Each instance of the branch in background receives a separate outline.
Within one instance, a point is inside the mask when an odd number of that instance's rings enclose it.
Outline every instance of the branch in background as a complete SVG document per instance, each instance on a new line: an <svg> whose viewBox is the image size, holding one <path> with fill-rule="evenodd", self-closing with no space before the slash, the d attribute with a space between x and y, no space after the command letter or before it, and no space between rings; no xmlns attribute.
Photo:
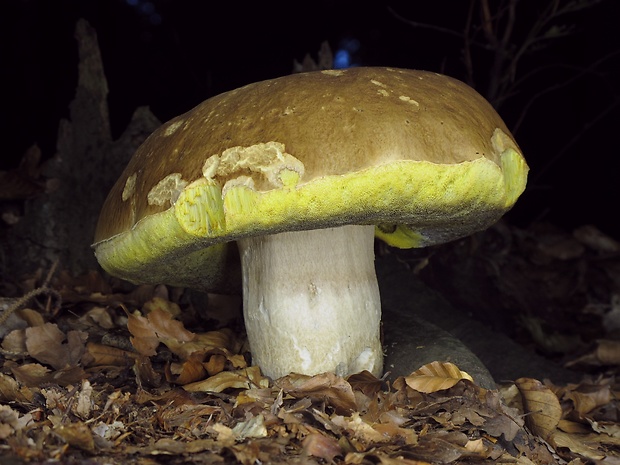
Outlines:
<svg viewBox="0 0 620 465"><path fill-rule="evenodd" d="M45 295L54 299L56 303L54 308L59 310L62 300L59 292L49 287L51 279L58 265L58 261L55 261L52 265L44 281L41 286L29 292L20 298L13 300L10 305L7 306L2 314L0 314L0 329L4 325L8 318L15 312L27 304L33 299L41 295Z"/></svg>
<svg viewBox="0 0 620 465"><path fill-rule="evenodd" d="M416 28L423 28L447 35L457 37L463 40L463 59L468 83L473 86L475 80L474 47L492 53L492 64L489 69L487 90L482 93L497 110L509 98L516 94L519 86L525 81L518 78L518 71L522 58L528 55L543 50L553 42L570 35L575 28L571 25L564 25L556 23L562 16L591 8L604 0L572 0L564 3L560 0L548 0L543 10L529 27L523 39L518 41L514 38L515 26L526 22L518 18L518 0L505 0L497 2L486 0L471 0L463 33L438 25L414 21L403 17L390 8L390 13L399 20ZM473 19L476 10L482 24L475 26Z"/></svg>
<svg viewBox="0 0 620 465"><path fill-rule="evenodd" d="M568 86L574 83L588 74L596 75L596 68L606 61L615 56L620 55L620 50L616 50L597 60L585 68L581 68L559 65L550 65L542 68L538 68L525 75L521 80L524 81L545 69L556 67L562 67L570 69L577 69L580 71L567 80L559 82L555 85L546 87L529 98L522 110L517 120L511 129L511 132L515 135L523 122L531 106L541 97L547 94Z"/></svg>

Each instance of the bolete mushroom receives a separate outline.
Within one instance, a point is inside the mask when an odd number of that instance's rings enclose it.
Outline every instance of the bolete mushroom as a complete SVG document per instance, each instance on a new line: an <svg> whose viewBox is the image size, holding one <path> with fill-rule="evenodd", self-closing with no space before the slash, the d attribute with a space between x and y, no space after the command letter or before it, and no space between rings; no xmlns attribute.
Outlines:
<svg viewBox="0 0 620 465"><path fill-rule="evenodd" d="M163 283L212 291L231 291L237 284L240 257L245 325L254 362L273 379L294 372L312 374L331 371L343 376L366 369L378 376L382 370L382 347L380 341L380 297L374 265L373 237L403 249L443 243L489 227L511 208L525 187L528 168L520 150L501 118L486 100L464 83L437 73L399 69L370 67L297 74L251 84L209 99L156 130L137 151L105 201L97 227L94 249L101 266L111 274L135 283Z"/></svg>

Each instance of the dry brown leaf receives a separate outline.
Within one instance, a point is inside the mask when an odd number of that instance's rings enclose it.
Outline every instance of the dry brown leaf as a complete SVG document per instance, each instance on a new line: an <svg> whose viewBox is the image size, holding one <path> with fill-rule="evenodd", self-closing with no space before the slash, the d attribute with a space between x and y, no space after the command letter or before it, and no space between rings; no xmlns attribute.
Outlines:
<svg viewBox="0 0 620 465"><path fill-rule="evenodd" d="M95 448L94 437L89 427L84 423L78 422L65 425L61 425L53 430L70 445L89 452L94 452Z"/></svg>
<svg viewBox="0 0 620 465"><path fill-rule="evenodd" d="M432 393L437 391L451 388L461 380L466 379L473 382L473 378L467 373L460 370L455 364L448 362L440 362L436 361L425 365L415 371L410 375L405 377L406 384L411 388L419 392L428 393Z"/></svg>
<svg viewBox="0 0 620 465"><path fill-rule="evenodd" d="M537 380L529 378L519 378L515 383L521 394L525 413L526 413L525 421L530 430L544 439L551 442L562 415L562 409L559 401L556 395L547 387Z"/></svg>
<svg viewBox="0 0 620 465"><path fill-rule="evenodd" d="M217 442L223 447L229 447L235 444L236 440L236 436L231 428L221 423L215 423L210 429L217 434Z"/></svg>
<svg viewBox="0 0 620 465"><path fill-rule="evenodd" d="M180 321L174 320L169 312L159 307L157 307L151 310L147 317L131 313L128 317L127 327L132 335L131 340L132 344L140 354L147 356L152 356L156 354L156 349L160 342L168 342L172 344L176 342L190 342L195 336L195 334L185 329Z"/></svg>
<svg viewBox="0 0 620 465"><path fill-rule="evenodd" d="M232 429L233 432L236 436L236 440L243 440L247 438L260 438L267 437L268 433L265 423L264 415L260 414L251 417L247 420L236 424Z"/></svg>
<svg viewBox="0 0 620 465"><path fill-rule="evenodd" d="M86 344L86 351L81 359L85 367L101 366L131 366L139 354L103 344L90 342Z"/></svg>
<svg viewBox="0 0 620 465"><path fill-rule="evenodd" d="M595 350L595 354L599 362L604 365L620 365L620 341L614 340L597 340L597 346Z"/></svg>
<svg viewBox="0 0 620 465"><path fill-rule="evenodd" d="M337 456L342 454L342 449L336 440L321 433L311 433L303 440L302 445L303 450L306 454L323 459L329 462L333 460Z"/></svg>
<svg viewBox="0 0 620 465"><path fill-rule="evenodd" d="M22 386L14 379L6 374L0 373L0 402L19 402L28 403L33 401L34 394L28 387Z"/></svg>
<svg viewBox="0 0 620 465"><path fill-rule="evenodd" d="M231 372L222 372L204 380L188 384L182 387L187 391L192 392L221 392L229 388L242 389L249 389L255 387L267 388L269 383L267 378L261 376L260 369L256 366L252 366L247 368Z"/></svg>
<svg viewBox="0 0 620 465"><path fill-rule="evenodd" d="M80 316L80 321L85 322L91 322L95 324L104 329L112 329L116 327L111 314L107 307L100 306L96 306L88 310L81 318Z"/></svg>
<svg viewBox="0 0 620 465"><path fill-rule="evenodd" d="M181 310L179 306L175 303L161 297L155 296L143 304L142 309L142 313L148 316L152 312L156 310L163 310L169 314L173 318L177 318L181 314Z"/></svg>
<svg viewBox="0 0 620 465"><path fill-rule="evenodd" d="M7 405L0 404L0 439L6 439L11 436L16 432L24 430L26 428L30 428L35 420L31 412L23 414Z"/></svg>
<svg viewBox="0 0 620 465"><path fill-rule="evenodd" d="M39 326L45 324L45 320L43 316L39 311L29 308L24 308L16 311L16 313L20 318L26 322L28 326Z"/></svg>
<svg viewBox="0 0 620 465"><path fill-rule="evenodd" d="M159 372L155 371L151 363L151 359L146 356L138 356L134 362L133 369L137 377L138 382L152 387L158 387L161 383L162 376Z"/></svg>
<svg viewBox="0 0 620 465"><path fill-rule="evenodd" d="M25 333L26 337L25 341L27 350L30 356L42 363L47 364L59 369L65 365L65 361L60 357L57 356L54 349L62 350L62 344L65 339L65 334L58 328L56 324L48 323L41 326L26 328Z"/></svg>
<svg viewBox="0 0 620 465"><path fill-rule="evenodd" d="M373 457L376 457L381 465L431 465L430 462L412 459L408 459L401 456L400 455L395 458L390 457L380 453L372 454Z"/></svg>
<svg viewBox="0 0 620 465"><path fill-rule="evenodd" d="M27 352L26 343L25 329L15 329L6 335L3 340L1 345L4 350L10 353L17 354L23 354Z"/></svg>
<svg viewBox="0 0 620 465"><path fill-rule="evenodd" d="M283 390L287 394L297 399L308 397L316 401L325 402L329 405L335 408L336 412L340 414L350 413L357 410L356 400L351 385L344 379L332 373L323 373L311 377L306 375L292 374L282 377L275 381L275 385Z"/></svg>
<svg viewBox="0 0 620 465"><path fill-rule="evenodd" d="M189 342L193 340L195 336L195 334L184 328L182 322L175 320L169 310L164 309L160 307L156 307L148 313L147 318L152 327L156 333L158 338L163 342L167 339L184 342Z"/></svg>
<svg viewBox="0 0 620 465"><path fill-rule="evenodd" d="M434 463L449 463L461 458L473 456L477 456L477 454L466 449L465 446L468 442L467 436L460 432L451 432L447 433L440 431L441 432L424 435L420 435L418 444L413 448L410 449L409 454L413 458L420 460L432 461Z"/></svg>
<svg viewBox="0 0 620 465"><path fill-rule="evenodd" d="M130 314L128 317L127 327L132 336L130 340L136 351L145 356L152 356L157 354L156 349L160 343L159 339L156 332L152 327L148 319L140 315Z"/></svg>
<svg viewBox="0 0 620 465"><path fill-rule="evenodd" d="M181 385L186 385L200 380L204 378L207 373L204 366L199 360L189 359L180 364L180 368L178 371L176 379L174 379L174 383Z"/></svg>
<svg viewBox="0 0 620 465"><path fill-rule="evenodd" d="M594 446L585 442L584 439L587 438L583 435L573 434L569 434L562 431L557 431L553 436L553 445L556 447L561 447L566 448L575 453L592 460L601 460L605 458L605 455Z"/></svg>
<svg viewBox="0 0 620 465"><path fill-rule="evenodd" d="M203 365L207 372L209 376L212 376L223 371L226 365L227 358L223 355L219 354L212 354L208 359Z"/></svg>
<svg viewBox="0 0 620 465"><path fill-rule="evenodd" d="M88 337L87 333L73 330L68 332L66 336L67 342L64 344L65 335L55 324L47 323L41 326L27 328L25 331L26 337L26 347L30 356L42 363L47 364L58 370L77 365L79 362L85 350L85 343Z"/></svg>
<svg viewBox="0 0 620 465"><path fill-rule="evenodd" d="M475 440L469 440L464 446L467 450L481 456L486 456L490 449L488 444L485 444L485 442L482 438Z"/></svg>
<svg viewBox="0 0 620 465"><path fill-rule="evenodd" d="M87 376L81 367L71 367L53 372L43 365L32 363L33 364L15 365L11 365L10 370L18 381L29 387L39 387L44 384L53 383L62 386L78 383Z"/></svg>
<svg viewBox="0 0 620 465"><path fill-rule="evenodd" d="M7 405L0 404L0 439L4 440L13 434L18 428L18 420L19 416L17 412Z"/></svg>
<svg viewBox="0 0 620 465"><path fill-rule="evenodd" d="M373 429L378 432L386 438L391 438L388 440L392 443L401 443L409 445L413 445L417 444L418 436L414 430L409 428L403 428L393 423L373 423Z"/></svg>
<svg viewBox="0 0 620 465"><path fill-rule="evenodd" d="M507 441L512 441L521 429L523 425L523 420L515 414L509 415L503 414L505 415L496 415L486 419L484 423L480 428L485 431L490 435L494 437L500 437L502 434Z"/></svg>
<svg viewBox="0 0 620 465"><path fill-rule="evenodd" d="M161 438L151 445L144 447L131 447L127 448L127 454L150 454L155 456L176 455L194 454L207 451L218 453L222 446L212 439L200 439L187 442L169 438ZM138 463L145 465L151 465L162 462L157 461L141 459Z"/></svg>
<svg viewBox="0 0 620 465"><path fill-rule="evenodd" d="M383 385L383 381L375 376L367 370L361 372L350 376L346 379L353 389L354 390L358 390L370 398L381 390Z"/></svg>
<svg viewBox="0 0 620 465"><path fill-rule="evenodd" d="M377 430L371 425L364 421L360 416L359 412L355 411L351 415L346 417L342 416L334 416L332 420L334 424L349 432L351 436L367 446L371 444L387 443L394 439L388 434Z"/></svg>
<svg viewBox="0 0 620 465"><path fill-rule="evenodd" d="M568 399L572 401L575 410L581 418L593 410L612 401L613 397L610 386L602 384L581 384L575 389L565 391L562 400Z"/></svg>
<svg viewBox="0 0 620 465"><path fill-rule="evenodd" d="M558 423L558 429L566 433L572 434L576 433L581 434L586 434L592 432L591 428L581 423L576 422L563 419Z"/></svg>
<svg viewBox="0 0 620 465"><path fill-rule="evenodd" d="M232 349L234 344L234 334L228 329L212 331L202 333L193 333L192 340L186 340L175 338L159 339L176 355L183 359L187 359L191 357L195 357L200 354L206 354L211 351L216 350L228 351Z"/></svg>

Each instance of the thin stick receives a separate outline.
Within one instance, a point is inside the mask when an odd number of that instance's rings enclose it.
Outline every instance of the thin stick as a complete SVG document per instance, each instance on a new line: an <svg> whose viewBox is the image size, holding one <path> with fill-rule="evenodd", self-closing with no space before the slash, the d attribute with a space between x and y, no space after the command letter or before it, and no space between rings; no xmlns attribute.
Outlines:
<svg viewBox="0 0 620 465"><path fill-rule="evenodd" d="M0 326L4 325L10 315L24 306L35 297L42 295L53 297L56 301L59 307L62 299L60 293L53 289L49 288L49 283L58 265L58 261L55 261L52 265L42 285L19 298L0 315Z"/></svg>

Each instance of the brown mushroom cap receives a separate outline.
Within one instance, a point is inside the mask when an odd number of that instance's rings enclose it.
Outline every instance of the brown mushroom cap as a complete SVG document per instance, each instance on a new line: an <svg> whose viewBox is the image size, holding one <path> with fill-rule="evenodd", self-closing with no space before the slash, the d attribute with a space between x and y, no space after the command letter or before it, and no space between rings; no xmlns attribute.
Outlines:
<svg viewBox="0 0 620 465"><path fill-rule="evenodd" d="M209 99L155 131L138 150L105 201L97 227L94 248L101 265L112 274L136 282L158 282L209 289L227 288L226 267L237 259L236 251L225 244L242 237L353 224L377 224L377 237L399 247L422 246L454 239L488 227L512 206L525 187L528 169L517 145L498 114L483 97L462 82L436 73L388 68L353 68L291 75L246 86Z"/></svg>

